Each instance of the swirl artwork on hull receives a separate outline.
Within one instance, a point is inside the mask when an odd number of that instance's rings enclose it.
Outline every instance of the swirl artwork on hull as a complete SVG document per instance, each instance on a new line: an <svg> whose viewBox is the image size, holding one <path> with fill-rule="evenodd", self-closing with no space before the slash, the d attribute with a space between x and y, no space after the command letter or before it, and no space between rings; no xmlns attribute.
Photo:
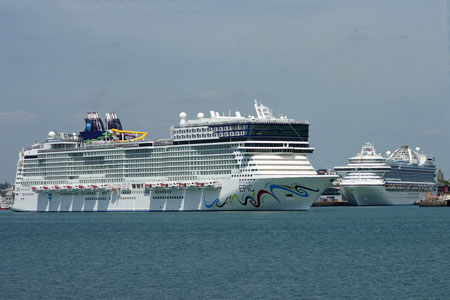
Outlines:
<svg viewBox="0 0 450 300"><path fill-rule="evenodd" d="M291 185L293 186L284 185L270 184L269 189L270 191L262 189L257 192L253 192L251 195L247 195L241 200L237 194L229 195L222 203L218 198L211 202L212 203L208 203L204 197L203 199L204 205L208 208L221 208L226 205L230 205L237 201L243 206L247 206L249 204L258 209L261 205L262 196L267 195L273 197L281 205L280 199L275 195L274 190L284 190L292 193L295 195L302 197L308 197L309 195L308 191L317 192L320 190L298 185Z"/></svg>

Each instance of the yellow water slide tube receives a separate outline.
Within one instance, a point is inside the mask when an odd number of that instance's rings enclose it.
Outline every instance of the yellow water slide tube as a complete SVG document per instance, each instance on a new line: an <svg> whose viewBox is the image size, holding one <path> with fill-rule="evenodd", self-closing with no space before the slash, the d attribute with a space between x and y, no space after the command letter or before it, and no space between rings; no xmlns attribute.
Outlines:
<svg viewBox="0 0 450 300"><path fill-rule="evenodd" d="M130 140L119 140L120 142L124 142L137 141L142 139L146 137L147 136L147 132L132 131L122 130L114 129L110 129L114 132L119 133L127 133L141 135L137 137Z"/></svg>

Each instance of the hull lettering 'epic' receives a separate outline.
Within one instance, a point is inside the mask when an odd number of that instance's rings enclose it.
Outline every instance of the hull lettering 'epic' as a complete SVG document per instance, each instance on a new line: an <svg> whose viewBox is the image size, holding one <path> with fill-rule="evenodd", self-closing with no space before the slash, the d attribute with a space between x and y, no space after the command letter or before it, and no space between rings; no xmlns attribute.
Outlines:
<svg viewBox="0 0 450 300"><path fill-rule="evenodd" d="M234 116L225 116L211 110L209 118L200 112L195 120L188 120L186 113L180 113L180 124L171 128L171 139L145 140L146 132L123 130L122 125L116 114L106 113L106 127L97 113L89 113L85 121L85 130L79 134L73 134L50 132L47 140L20 152L16 180L16 197L13 210L22 211L58 212L63 211L187 211L210 210L307 210L325 189L335 180L336 176L318 175L306 156L315 150L308 143L309 123L305 121L296 121L282 116L276 119L269 108L255 101L257 116L242 117L238 111Z"/></svg>
<svg viewBox="0 0 450 300"><path fill-rule="evenodd" d="M366 143L358 155L350 158L348 166L334 167L335 171L346 174L340 183L341 191L348 201L356 205L366 206L367 205L412 205L425 198L429 195L434 195L437 189L435 158L432 156L419 153L420 148L416 148L416 152L407 146L403 146L392 153L388 150L386 157L376 153L374 146L370 143Z"/></svg>

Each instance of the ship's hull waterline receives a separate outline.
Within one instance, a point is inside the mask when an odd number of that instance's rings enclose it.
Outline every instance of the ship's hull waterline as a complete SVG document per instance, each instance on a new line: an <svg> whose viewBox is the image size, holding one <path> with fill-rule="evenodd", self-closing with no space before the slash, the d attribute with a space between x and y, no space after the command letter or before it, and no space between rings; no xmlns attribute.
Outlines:
<svg viewBox="0 0 450 300"><path fill-rule="evenodd" d="M237 210L308 210L312 204L326 188L330 186L335 177L318 175L308 177L257 179L253 181L243 182L236 180L223 180L220 189L213 186L195 187L172 187L162 188L122 190L112 191L108 190L90 191L83 191L79 190L70 192L50 191L42 191L36 192L34 197L29 197L14 204L13 210L23 212L96 212L103 211L108 212L169 211L204 211Z"/></svg>
<svg viewBox="0 0 450 300"><path fill-rule="evenodd" d="M384 185L350 185L342 186L341 184L341 190L343 194L348 200L348 201L354 205L363 206L383 206L406 205L415 205L417 202L426 198L426 192L408 191L387 191Z"/></svg>

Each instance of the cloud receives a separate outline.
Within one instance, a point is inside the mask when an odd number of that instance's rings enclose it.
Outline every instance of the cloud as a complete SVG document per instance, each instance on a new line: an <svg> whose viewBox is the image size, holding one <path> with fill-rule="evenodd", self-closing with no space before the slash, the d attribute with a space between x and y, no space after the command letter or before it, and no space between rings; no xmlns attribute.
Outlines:
<svg viewBox="0 0 450 300"><path fill-rule="evenodd" d="M225 95L222 91L216 90L208 90L200 93L198 97L201 100L209 100L207 101L221 100L225 99Z"/></svg>
<svg viewBox="0 0 450 300"><path fill-rule="evenodd" d="M356 42L366 40L368 39L368 37L364 32L366 28L366 26L358 26L353 30L352 34L347 37L350 41Z"/></svg>
<svg viewBox="0 0 450 300"><path fill-rule="evenodd" d="M368 36L363 34L359 34L355 35L352 35L348 37L348 39L354 42L356 42L366 40L368 39Z"/></svg>
<svg viewBox="0 0 450 300"><path fill-rule="evenodd" d="M443 136L444 134L443 129L441 128L431 128L420 132L419 133L421 137L428 137L438 138Z"/></svg>
<svg viewBox="0 0 450 300"><path fill-rule="evenodd" d="M409 35L393 35L392 37L391 35L389 39L392 41L401 41L409 39Z"/></svg>
<svg viewBox="0 0 450 300"><path fill-rule="evenodd" d="M37 116L33 114L22 110L21 111L11 112L1 112L0 110L0 122L4 121L8 121L8 122L12 120L18 119L18 121L25 121L34 119Z"/></svg>

